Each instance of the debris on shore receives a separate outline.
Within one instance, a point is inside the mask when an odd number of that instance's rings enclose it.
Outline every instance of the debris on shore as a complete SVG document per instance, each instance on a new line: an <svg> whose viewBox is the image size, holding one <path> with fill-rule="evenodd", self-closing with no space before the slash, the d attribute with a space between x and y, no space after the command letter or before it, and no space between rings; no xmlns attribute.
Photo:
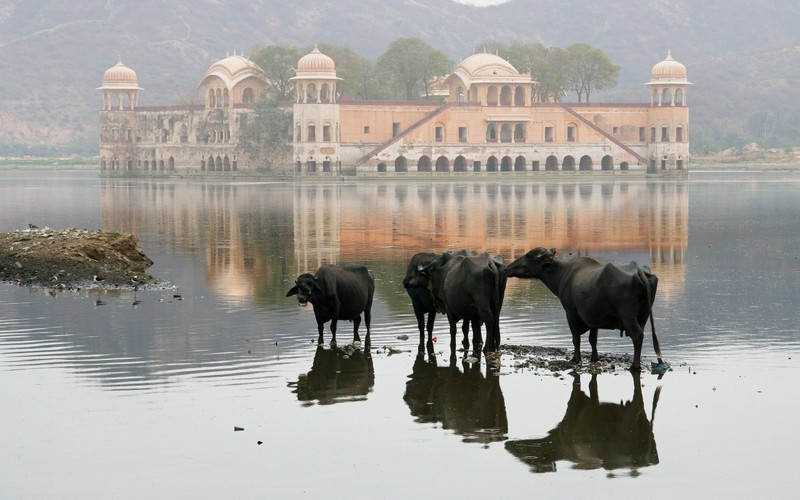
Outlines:
<svg viewBox="0 0 800 500"><path fill-rule="evenodd" d="M152 282L154 278L145 272L153 263L143 252L136 237L130 234L110 231L78 229L72 228L59 230L31 225L29 229L0 233L0 280L15 283L21 286L44 286L55 289L70 290L90 286L108 288L135 288Z"/></svg>

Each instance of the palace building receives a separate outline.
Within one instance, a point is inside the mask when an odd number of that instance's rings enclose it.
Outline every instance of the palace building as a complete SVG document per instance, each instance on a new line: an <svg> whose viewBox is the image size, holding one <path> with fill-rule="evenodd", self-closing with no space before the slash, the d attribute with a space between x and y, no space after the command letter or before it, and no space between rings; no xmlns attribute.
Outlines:
<svg viewBox="0 0 800 500"><path fill-rule="evenodd" d="M595 172L599 175L687 175L689 164L689 113L687 101L688 80L685 66L670 56L653 66L648 83L649 102L637 104L535 102L533 89L537 81L495 54L479 53L462 60L450 74L438 80L440 99L406 102L339 99L335 61L315 48L296 63L295 100L291 105L291 158L282 159L279 166L265 169L266 160L246 154L241 143L241 130L254 113L256 103L270 92L271 82L258 66L241 55L229 56L213 64L199 82L197 104L140 107L138 75L120 61L105 72L102 83L103 109L100 114L100 168L103 175L232 175L298 177L372 176L521 175L533 176L566 175Z"/></svg>

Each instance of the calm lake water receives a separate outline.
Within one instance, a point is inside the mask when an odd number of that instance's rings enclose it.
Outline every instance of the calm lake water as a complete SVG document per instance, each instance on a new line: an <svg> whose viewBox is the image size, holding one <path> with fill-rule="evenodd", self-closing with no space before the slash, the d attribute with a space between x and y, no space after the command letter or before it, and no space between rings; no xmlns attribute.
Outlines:
<svg viewBox="0 0 800 500"><path fill-rule="evenodd" d="M149 271L166 285L138 292L91 289L65 293L0 284L0 430L0 498L789 498L800 486L795 464L800 442L797 380L800 360L800 172L693 172L685 181L499 181L420 184L399 182L263 183L100 180L94 170L0 170L0 232L36 225L134 232L155 264ZM436 359L416 358L417 324L401 283L409 257L419 251L469 248L500 254L509 261L536 246L557 247L562 258L586 254L614 261L648 263L660 279L654 314L663 353L673 369L660 378L646 371L636 378L623 368L594 377L525 367L511 354L502 355L499 368L450 358L446 319L437 318ZM325 262L367 263L376 276L371 351L345 357L326 346L318 348L313 313L285 296L295 277ZM501 324L503 344L572 348L561 305L540 283L510 279ZM597 342L601 353L633 353L630 341L606 330ZM642 365L655 361L650 338L646 336ZM340 344L352 340L349 322L340 326Z"/></svg>

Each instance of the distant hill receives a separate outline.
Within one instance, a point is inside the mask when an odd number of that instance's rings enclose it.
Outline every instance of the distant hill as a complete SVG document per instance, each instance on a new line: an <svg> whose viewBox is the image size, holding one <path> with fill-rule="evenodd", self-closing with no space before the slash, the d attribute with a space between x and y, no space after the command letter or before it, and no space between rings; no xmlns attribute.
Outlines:
<svg viewBox="0 0 800 500"><path fill-rule="evenodd" d="M0 153L71 151L92 153L96 150L98 113L102 100L98 88L104 71L120 58L137 72L142 88L141 105L172 104L192 93L209 65L232 52L248 54L254 45L283 42L305 47L321 41L347 46L374 60L398 37L421 37L457 61L473 53L484 39L532 41L559 48L582 41L605 51L622 70L618 87L592 97L592 101L649 101L645 86L651 68L671 50L674 58L686 65L692 86L687 97L692 110L691 142L698 148L721 149L760 139L767 146L800 145L800 2L793 0L754 2L747 0L645 0L624 3L612 0L513 0L498 6L480 8L443 0L247 0L167 0L54 2L47 0L0 0L0 149Z"/></svg>

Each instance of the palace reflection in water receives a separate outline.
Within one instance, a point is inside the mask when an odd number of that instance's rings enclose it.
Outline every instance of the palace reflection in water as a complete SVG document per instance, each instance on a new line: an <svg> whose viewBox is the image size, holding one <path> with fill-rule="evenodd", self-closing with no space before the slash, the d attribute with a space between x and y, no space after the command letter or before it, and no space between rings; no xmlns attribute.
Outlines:
<svg viewBox="0 0 800 500"><path fill-rule="evenodd" d="M133 184L109 179L101 188L102 227L139 234L154 233L161 235L161 244L178 252L203 252L209 282L217 293L234 299L263 294L278 297L285 279L328 263L355 261L368 263L385 262L396 264L399 274L410 256L421 250L470 249L501 255L510 261L535 246L557 247L561 254L647 254L653 271L662 279L658 291L666 296L683 288L688 229L688 190L685 182L487 183L443 183L428 185L410 183L372 184L178 184L154 181Z"/></svg>

